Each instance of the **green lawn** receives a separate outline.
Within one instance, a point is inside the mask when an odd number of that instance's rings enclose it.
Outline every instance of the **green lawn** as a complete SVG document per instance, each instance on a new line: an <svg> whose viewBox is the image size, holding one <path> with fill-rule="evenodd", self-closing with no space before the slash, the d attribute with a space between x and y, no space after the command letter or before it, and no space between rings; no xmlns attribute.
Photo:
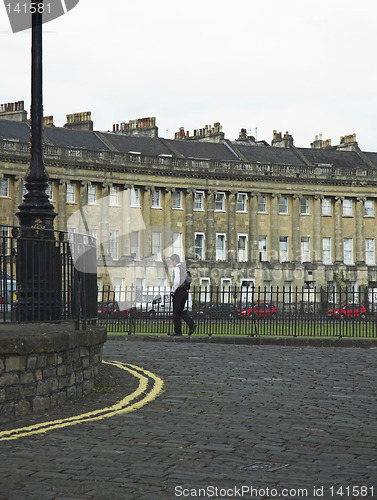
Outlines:
<svg viewBox="0 0 377 500"><path fill-rule="evenodd" d="M299 322L289 321L284 322L280 321L257 321L255 324L251 321L220 321L202 322L198 323L195 335L214 336L245 336L256 335L266 337L326 337L377 338L377 323L354 320L342 321L303 321ZM121 323L113 323L107 325L107 330L109 334L115 334L124 335L129 333L134 334L161 335L165 335L169 332L173 331L173 324L166 320L149 320L147 321L140 321ZM186 334L186 325L182 329Z"/></svg>

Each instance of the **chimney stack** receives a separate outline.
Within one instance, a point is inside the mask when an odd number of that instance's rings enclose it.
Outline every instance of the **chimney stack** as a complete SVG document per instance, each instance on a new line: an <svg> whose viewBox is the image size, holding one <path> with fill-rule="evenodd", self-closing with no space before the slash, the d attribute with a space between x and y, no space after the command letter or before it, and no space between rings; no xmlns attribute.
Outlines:
<svg viewBox="0 0 377 500"><path fill-rule="evenodd" d="M24 101L18 101L16 102L8 103L4 103L0 105L0 119L5 120L21 122L27 120L27 113L24 109Z"/></svg>

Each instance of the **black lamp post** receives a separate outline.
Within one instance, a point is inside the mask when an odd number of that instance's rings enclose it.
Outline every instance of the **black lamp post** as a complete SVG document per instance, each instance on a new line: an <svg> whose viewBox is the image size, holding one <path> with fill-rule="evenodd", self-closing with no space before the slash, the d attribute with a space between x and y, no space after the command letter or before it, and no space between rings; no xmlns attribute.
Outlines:
<svg viewBox="0 0 377 500"><path fill-rule="evenodd" d="M59 261L56 249L53 227L53 222L56 214L46 192L48 185L48 176L44 165L43 156L42 131L43 127L42 84L42 24L43 0L29 4L33 7L31 16L32 20L31 87L31 122L30 145L30 163L24 178L27 192L17 214L20 222L21 235L18 241L17 264L17 274L19 293L19 316L21 320L36 321L53 320L59 318L59 308L57 304L59 300Z"/></svg>
<svg viewBox="0 0 377 500"><path fill-rule="evenodd" d="M55 216L53 205L50 203L46 190L48 186L48 176L44 165L43 156L42 134L43 122L42 85L42 14L43 8L37 9L31 14L32 20L31 85L31 122L30 145L30 164L24 178L27 191L24 197L24 201L19 207L18 215L21 227L27 228L52 229ZM43 2L34 2L38 8L38 5L43 5Z"/></svg>

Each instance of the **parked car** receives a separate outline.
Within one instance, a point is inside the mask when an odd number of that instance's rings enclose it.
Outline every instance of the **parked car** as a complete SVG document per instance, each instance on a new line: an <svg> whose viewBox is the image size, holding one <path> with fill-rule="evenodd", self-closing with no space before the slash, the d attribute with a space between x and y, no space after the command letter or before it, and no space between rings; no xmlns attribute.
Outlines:
<svg viewBox="0 0 377 500"><path fill-rule="evenodd" d="M98 303L97 313L99 318L114 318L129 317L134 316L137 314L135 305L130 303L125 302L110 301L110 302Z"/></svg>
<svg viewBox="0 0 377 500"><path fill-rule="evenodd" d="M275 319L277 315L277 311L276 307L273 303L267 302L260 302L254 304L251 306L238 309L238 311L243 317L262 318L269 317Z"/></svg>
<svg viewBox="0 0 377 500"><path fill-rule="evenodd" d="M350 303L343 305L339 308L331 309L327 311L327 316L331 318L343 319L352 318L362 318L362 319L366 318L366 308L361 304Z"/></svg>
<svg viewBox="0 0 377 500"><path fill-rule="evenodd" d="M201 318L228 318L230 319L235 318L239 318L242 316L237 309L233 304L225 303L214 303L214 304L204 307L200 309L196 312L197 317Z"/></svg>
<svg viewBox="0 0 377 500"><path fill-rule="evenodd" d="M171 315L173 311L173 304L172 299L170 293L158 295L153 298L149 297L144 297L138 302L136 302L136 308L137 312L147 316L153 317L159 315Z"/></svg>

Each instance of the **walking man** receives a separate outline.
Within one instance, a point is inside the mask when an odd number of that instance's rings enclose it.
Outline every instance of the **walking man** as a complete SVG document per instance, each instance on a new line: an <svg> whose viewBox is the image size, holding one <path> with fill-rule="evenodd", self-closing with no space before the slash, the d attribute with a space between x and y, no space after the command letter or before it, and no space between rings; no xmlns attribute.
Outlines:
<svg viewBox="0 0 377 500"><path fill-rule="evenodd" d="M188 336L193 334L196 328L193 320L189 314L184 308L188 298L188 292L189 286L185 285L186 276L187 276L186 266L180 262L180 256L174 253L170 258L174 266L172 291L173 297L173 311L174 333L170 333L170 336L182 336L182 319L186 322L189 328Z"/></svg>

